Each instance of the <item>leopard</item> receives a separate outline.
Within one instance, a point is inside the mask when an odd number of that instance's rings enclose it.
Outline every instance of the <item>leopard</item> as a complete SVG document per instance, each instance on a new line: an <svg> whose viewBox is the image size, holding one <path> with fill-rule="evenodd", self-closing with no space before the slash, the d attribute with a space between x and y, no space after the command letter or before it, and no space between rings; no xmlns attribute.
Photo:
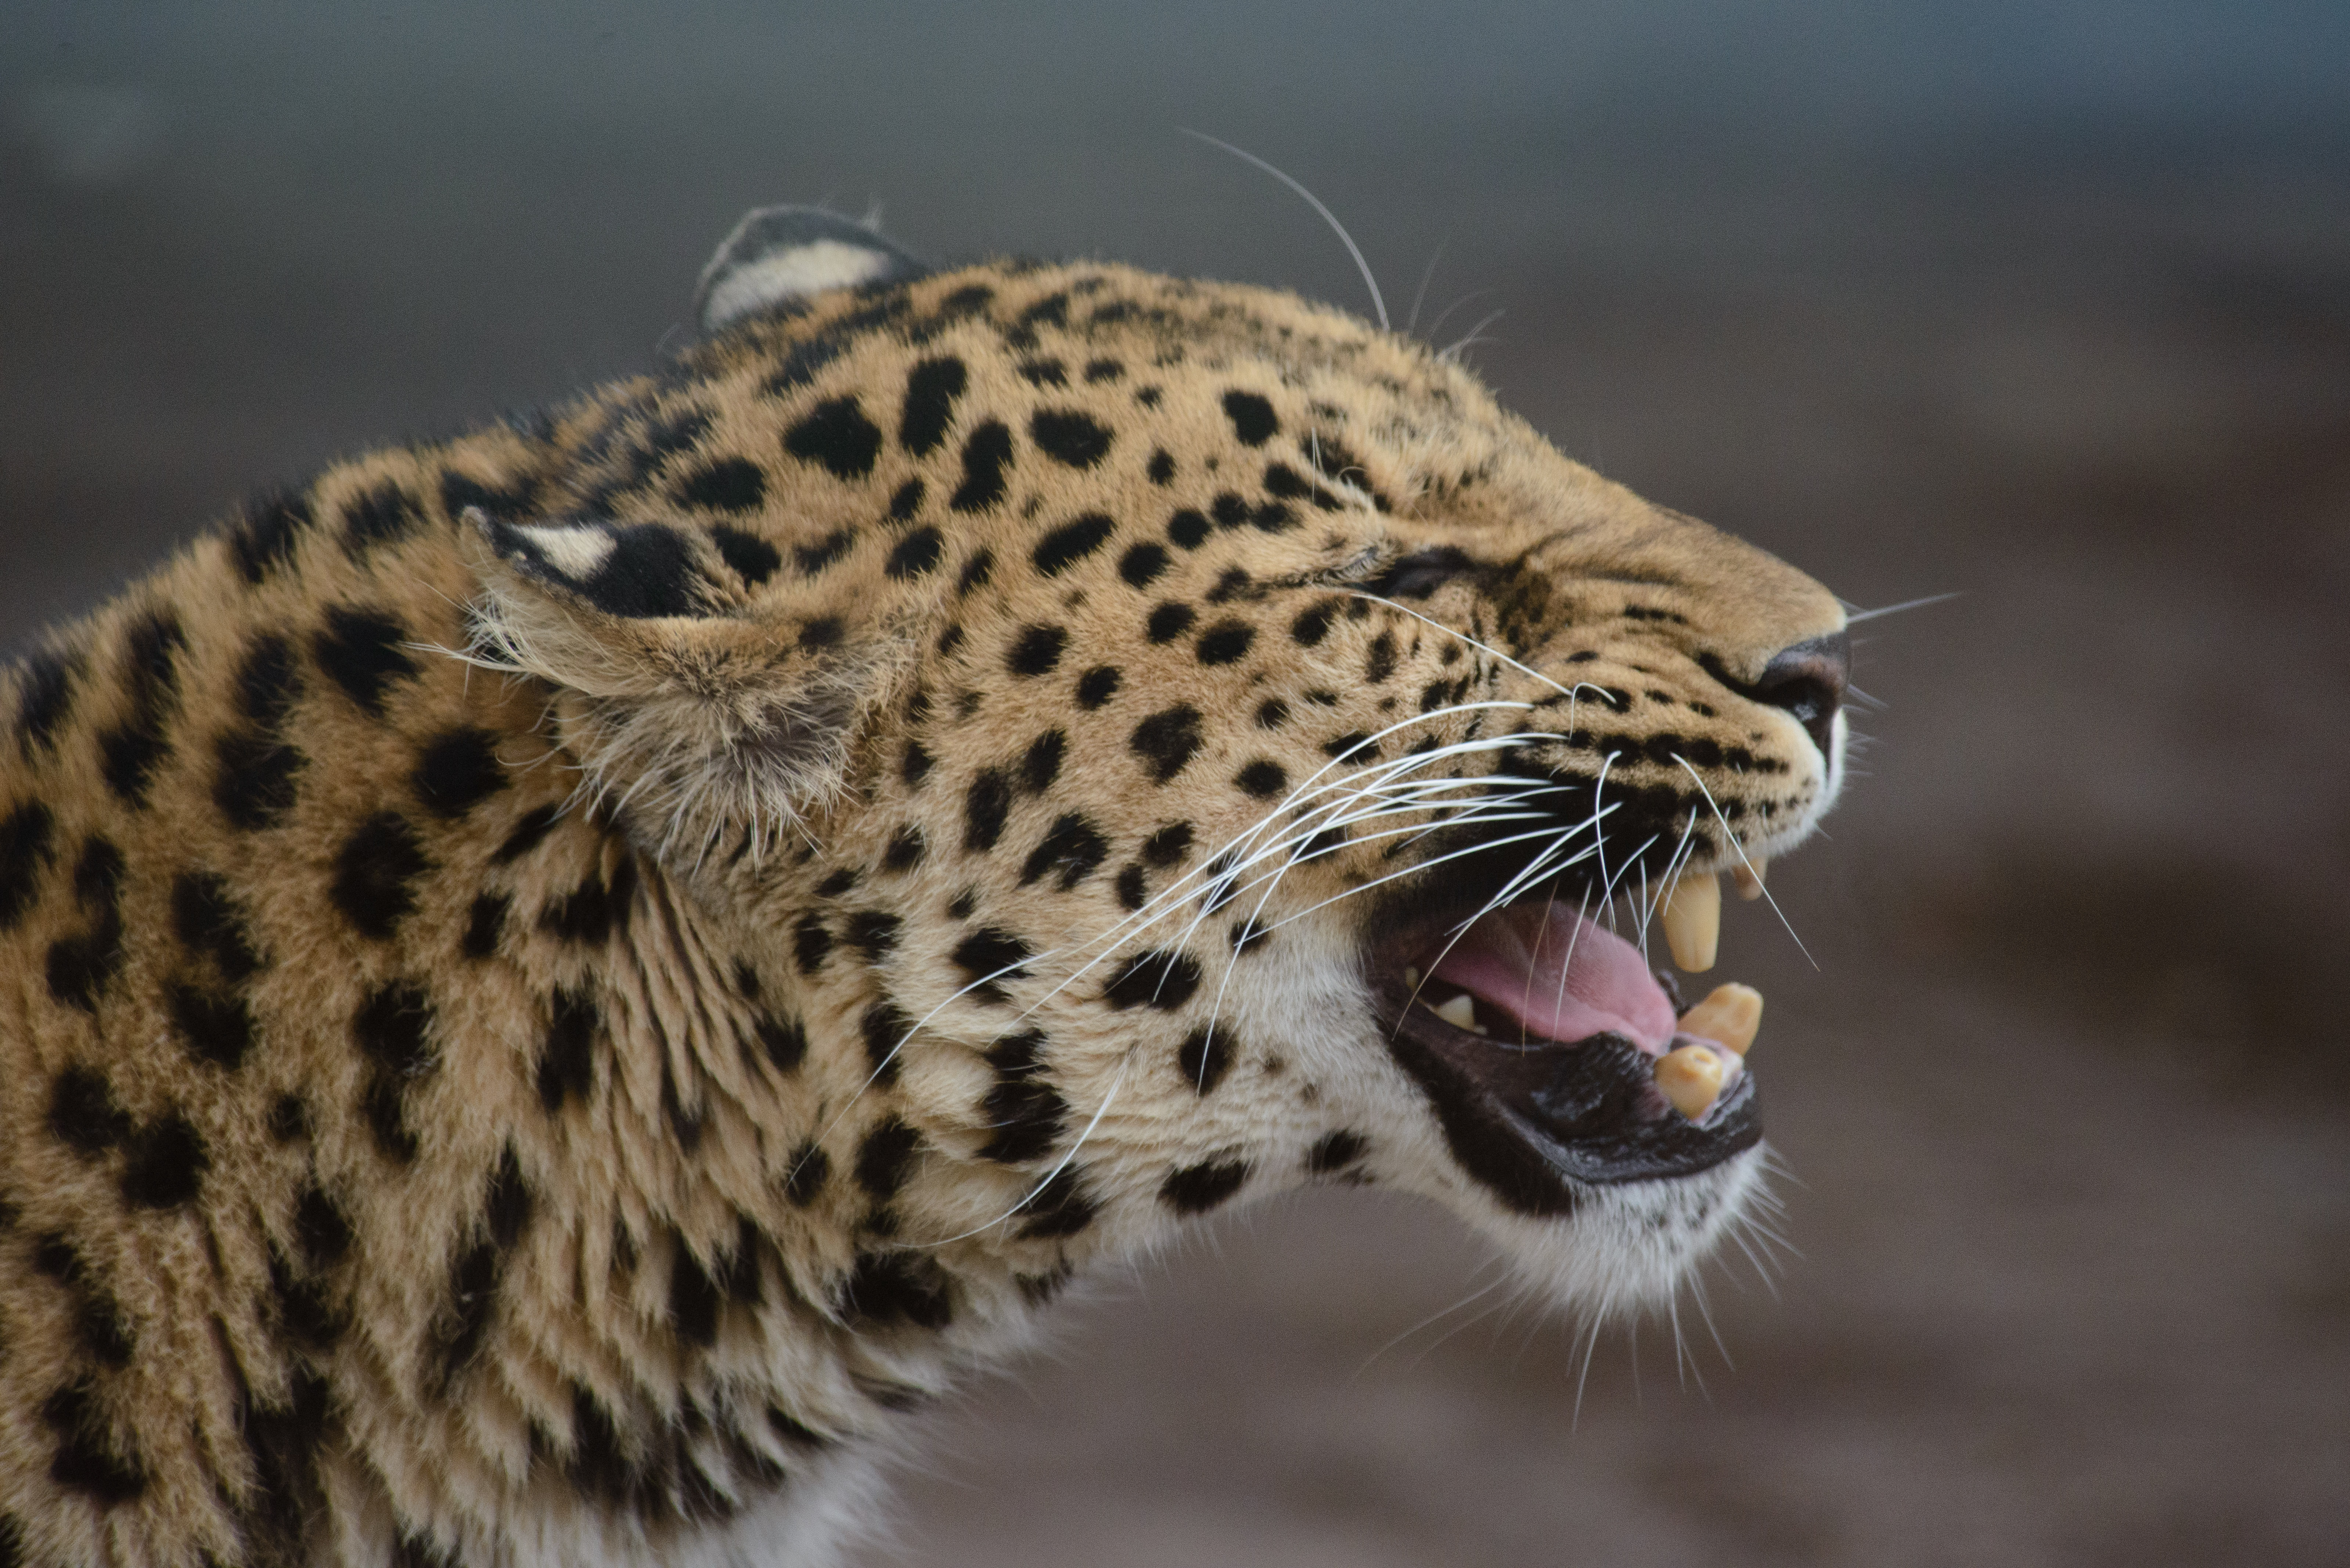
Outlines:
<svg viewBox="0 0 2350 1568"><path fill-rule="evenodd" d="M1036 1344L1073 1284L1167 1250L1215 1217L1315 1184L1364 1185L1442 1204L1559 1308L1607 1313L1664 1298L1757 1200L1766 1151L1740 1031L1684 1008L1648 936L1710 947L1723 873L1745 888L1810 833L1844 783L1846 610L1794 566L1569 461L1449 353L1281 289L1167 276L1102 260L930 265L868 223L805 206L749 214L702 275L687 335L648 371L451 436L363 452L251 500L88 617L25 643L0 710L0 1564L817 1564L861 1548L924 1413ZM1667 1092L1695 1054L1701 1094Z"/></svg>

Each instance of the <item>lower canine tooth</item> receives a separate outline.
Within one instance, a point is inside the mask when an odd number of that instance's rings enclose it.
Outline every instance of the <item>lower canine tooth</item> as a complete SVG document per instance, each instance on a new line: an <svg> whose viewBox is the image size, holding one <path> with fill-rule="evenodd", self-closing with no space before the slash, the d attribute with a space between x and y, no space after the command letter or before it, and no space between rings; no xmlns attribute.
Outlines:
<svg viewBox="0 0 2350 1568"><path fill-rule="evenodd" d="M1680 1032L1715 1042L1742 1057L1749 1051L1758 1031L1763 999L1755 988L1736 982L1717 987L1679 1019L1678 1027Z"/></svg>
<svg viewBox="0 0 2350 1568"><path fill-rule="evenodd" d="M1464 992L1444 1003L1431 1009L1438 1016L1457 1028L1470 1030L1475 1027L1475 1022L1472 998Z"/></svg>
<svg viewBox="0 0 2350 1568"><path fill-rule="evenodd" d="M1700 972L1711 969L1716 960L1721 919L1721 893L1718 877L1711 873L1678 878L1665 899L1661 918L1662 928L1676 966L1686 971Z"/></svg>
<svg viewBox="0 0 2350 1568"><path fill-rule="evenodd" d="M1682 1116L1693 1121L1700 1119L1718 1099L1727 1077L1726 1064L1719 1054L1705 1044L1692 1044L1676 1048L1659 1059L1654 1070L1654 1082L1668 1100Z"/></svg>
<svg viewBox="0 0 2350 1568"><path fill-rule="evenodd" d="M1767 857L1752 857L1733 868L1731 874L1740 899L1752 902L1761 898L1764 890L1764 878L1768 866Z"/></svg>

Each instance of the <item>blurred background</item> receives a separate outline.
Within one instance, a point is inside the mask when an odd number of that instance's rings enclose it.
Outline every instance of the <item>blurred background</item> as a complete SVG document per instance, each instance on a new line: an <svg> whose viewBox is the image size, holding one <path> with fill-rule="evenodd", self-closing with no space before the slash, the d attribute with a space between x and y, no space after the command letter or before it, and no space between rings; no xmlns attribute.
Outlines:
<svg viewBox="0 0 2350 1568"><path fill-rule="evenodd" d="M754 203L827 200L941 260L1016 249L1281 285L1362 311L1368 297L1339 244L1292 193L1177 127L1244 145L1314 188L1360 240L1399 322L1451 343L1570 455L1802 565L1861 607L1960 595L1862 628L1862 776L1824 838L1772 878L1806 957L1762 909L1731 906L1722 968L1772 998L1759 1057L1785 1210L1770 1280L1737 1255L1708 1277L1711 1313L1602 1333L1587 1363L1569 1326L1500 1304L1484 1253L1434 1212L1368 1193L1324 1193L1248 1214L1071 1311L1057 1355L979 1388L935 1428L881 1565L2192 1564L2350 1563L2350 10L2334 0L1994 0L1934 6L1693 0L932 5L143 4L15 0L0 22L0 643L92 603L251 490L366 444L451 430L654 361L712 244Z"/></svg>

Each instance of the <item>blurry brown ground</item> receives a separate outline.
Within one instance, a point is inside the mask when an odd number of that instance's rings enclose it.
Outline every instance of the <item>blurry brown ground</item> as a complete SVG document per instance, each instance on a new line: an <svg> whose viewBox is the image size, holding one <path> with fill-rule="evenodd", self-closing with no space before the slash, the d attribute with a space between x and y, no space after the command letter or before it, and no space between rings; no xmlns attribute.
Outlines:
<svg viewBox="0 0 2350 1568"><path fill-rule="evenodd" d="M2284 156L2051 163L2022 147L1670 182L1557 175L1533 153L1456 171L1435 135L1405 167L1272 130L1257 140L1356 219L1397 297L1451 228L1429 311L1475 287L1438 340L1503 306L1471 358L1571 455L1783 554L1864 607L1951 591L1959 599L1868 623L1857 660L1864 771L1825 836L1771 879L1815 968L1760 907L1732 906L1723 966L1772 998L1759 1054L1790 1244L1767 1284L1740 1258L1710 1276L1711 1317L1603 1334L1588 1368L1569 1329L1528 1310L1492 1314L1485 1255L1433 1211L1368 1193L1319 1194L1216 1225L1201 1243L1073 1309L1056 1355L976 1390L908 1479L899 1549L874 1563L1200 1565L2350 1563L2350 1072L2340 991L2350 953L2350 186L2342 161ZM511 150L467 185L477 149L380 129L372 172L348 174L266 137L85 180L26 156L0 161L0 638L87 602L253 485L373 441L447 427L645 362L714 236L754 199L865 198L794 130L795 157L692 140L613 167L576 147ZM1158 141L1087 148L1001 126L857 164L910 243L942 254L1024 244L1284 283L1361 306L1344 259L1280 193Z"/></svg>

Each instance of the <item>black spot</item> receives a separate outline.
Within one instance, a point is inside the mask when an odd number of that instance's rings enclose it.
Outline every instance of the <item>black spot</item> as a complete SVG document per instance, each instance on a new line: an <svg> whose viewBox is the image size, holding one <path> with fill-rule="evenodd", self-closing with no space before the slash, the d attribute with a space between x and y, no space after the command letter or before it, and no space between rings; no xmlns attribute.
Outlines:
<svg viewBox="0 0 2350 1568"><path fill-rule="evenodd" d="M1087 816L1073 812L1058 818L1025 861L1019 882L1025 887L1057 870L1059 890L1069 891L1088 877L1107 856L1108 841Z"/></svg>
<svg viewBox="0 0 2350 1568"><path fill-rule="evenodd" d="M1130 546L1122 556L1119 570L1124 580L1137 589L1144 588L1165 573L1170 564L1170 557L1164 547L1153 543L1144 542Z"/></svg>
<svg viewBox="0 0 2350 1568"><path fill-rule="evenodd" d="M50 1478L60 1486L87 1494L104 1506L113 1507L133 1501L143 1493L150 1479L139 1456L118 1448L102 1412L96 1407L94 1388L85 1380L60 1388L42 1404L42 1419L61 1439L51 1464Z"/></svg>
<svg viewBox="0 0 2350 1568"><path fill-rule="evenodd" d="M1169 601L1156 607L1146 620L1146 630L1149 641L1155 645L1163 645L1181 636L1196 619L1196 613L1191 606L1178 601Z"/></svg>
<svg viewBox="0 0 2350 1568"><path fill-rule="evenodd" d="M267 734L244 728L224 732L214 740L215 770L213 794L215 806L234 827L252 831L273 826L295 805L297 777L307 761L297 749Z"/></svg>
<svg viewBox="0 0 2350 1568"><path fill-rule="evenodd" d="M554 804L546 804L533 808L518 819L493 857L494 863L503 865L511 863L536 847L553 828L560 815L560 805Z"/></svg>
<svg viewBox="0 0 2350 1568"><path fill-rule="evenodd" d="M767 541L748 533L723 524L713 524L709 532L722 558L743 580L746 587L755 588L764 583L781 566L781 554Z"/></svg>
<svg viewBox="0 0 2350 1568"><path fill-rule="evenodd" d="M1177 822L1159 829L1147 839L1141 848L1142 859L1153 867L1166 868L1180 863L1191 851L1194 837L1193 826L1188 822Z"/></svg>
<svg viewBox="0 0 2350 1568"><path fill-rule="evenodd" d="M1033 1029L999 1040L987 1053L998 1076L983 1100L983 1112L993 1136L979 1152L981 1157L1003 1163L1022 1163L1045 1157L1058 1138L1068 1110L1065 1098L1041 1074L1045 1034Z"/></svg>
<svg viewBox="0 0 2350 1568"><path fill-rule="evenodd" d="M269 573L291 558L300 534L312 524L313 515L307 497L297 493L281 491L250 500L228 535L228 545L242 575L249 584L259 585Z"/></svg>
<svg viewBox="0 0 2350 1568"><path fill-rule="evenodd" d="M1177 704L1149 716L1137 726L1130 738L1130 746L1143 760L1154 783L1164 784L1180 774L1202 743L1201 711L1188 704Z"/></svg>
<svg viewBox="0 0 2350 1568"><path fill-rule="evenodd" d="M131 1130L131 1119L116 1100L106 1079L96 1071L75 1064L60 1072L54 1085L47 1125L57 1137L84 1158L95 1158L127 1139Z"/></svg>
<svg viewBox="0 0 2350 1568"><path fill-rule="evenodd" d="M959 576L957 588L958 596L967 595L988 583L992 577L993 556L992 550L982 548L967 561Z"/></svg>
<svg viewBox="0 0 2350 1568"><path fill-rule="evenodd" d="M167 989L166 1002L174 1025L187 1049L197 1057L230 1070L240 1067L254 1041L255 1026L248 1006L242 996L215 994L184 983L175 982Z"/></svg>
<svg viewBox="0 0 2350 1568"><path fill-rule="evenodd" d="M1105 514L1087 514L1047 533L1034 549L1032 558L1036 568L1046 576L1055 576L1101 548L1115 530L1115 522Z"/></svg>
<svg viewBox="0 0 2350 1568"><path fill-rule="evenodd" d="M920 1136L912 1127L894 1116L880 1122L861 1140L852 1174L857 1186L877 1200L887 1201L898 1194L910 1172L911 1164L920 1144Z"/></svg>
<svg viewBox="0 0 2350 1568"><path fill-rule="evenodd" d="M1011 781L1001 769L985 769L974 778L967 793L965 805L966 826L962 846L966 853L991 851L1000 840L1014 794Z"/></svg>
<svg viewBox="0 0 2350 1568"><path fill-rule="evenodd" d="M1243 1161L1207 1161L1174 1170L1164 1179L1159 1191L1160 1199L1180 1215L1200 1215L1222 1205L1237 1194L1250 1174L1250 1167Z"/></svg>
<svg viewBox="0 0 2350 1568"><path fill-rule="evenodd" d="M1029 1200L1023 1211L1024 1219L1019 1234L1023 1239L1053 1239L1076 1235L1087 1228L1097 1215L1098 1206L1084 1190L1079 1174L1073 1167L1065 1166L1055 1173Z"/></svg>
<svg viewBox="0 0 2350 1568"><path fill-rule="evenodd" d="M1115 1010L1123 1011L1137 1005L1148 1005L1157 1010L1170 1012L1180 1009L1196 992L1202 975L1198 962L1183 952L1160 950L1142 952L1132 957L1105 989L1104 997Z"/></svg>
<svg viewBox="0 0 2350 1568"><path fill-rule="evenodd" d="M213 959L224 979L235 985L251 977L261 965L224 879L210 873L183 871L173 879L172 908L175 935L190 950Z"/></svg>
<svg viewBox="0 0 2350 1568"><path fill-rule="evenodd" d="M841 1308L847 1315L877 1324L908 1324L933 1331L945 1329L953 1321L950 1288L942 1271L929 1258L910 1253L862 1254L842 1288Z"/></svg>
<svg viewBox="0 0 2350 1568"><path fill-rule="evenodd" d="M1223 530L1235 530L1249 524L1253 515L1253 510L1243 496L1232 492L1221 493L1213 499L1211 508L1217 525Z"/></svg>
<svg viewBox="0 0 2350 1568"><path fill-rule="evenodd" d="M349 1219L342 1208L322 1189L313 1182L306 1185L296 1199L294 1216L295 1237L309 1267L322 1269L341 1261L355 1236Z"/></svg>
<svg viewBox="0 0 2350 1568"><path fill-rule="evenodd" d="M1065 628L1055 625L1031 625L1024 628L1006 652L1006 667L1014 676L1032 677L1046 673L1056 666L1068 641L1068 633Z"/></svg>
<svg viewBox="0 0 2350 1568"><path fill-rule="evenodd" d="M405 1116L405 1085L428 1071L433 1063L428 1038L434 1018L428 995L414 982L398 981L371 992L352 1020L352 1038L369 1061L372 1069L362 1108L380 1147L387 1155L405 1162L415 1158L418 1145Z"/></svg>
<svg viewBox="0 0 2350 1568"><path fill-rule="evenodd" d="M858 479L871 472L882 446L882 432L864 416L855 397L842 397L820 403L785 432L784 449L795 458L820 464L837 478L844 480Z"/></svg>
<svg viewBox="0 0 2350 1568"><path fill-rule="evenodd" d="M40 877L52 859L55 815L45 804L36 801L20 805L0 821L0 933L14 929L38 900Z"/></svg>
<svg viewBox="0 0 2350 1568"><path fill-rule="evenodd" d="M583 992L559 988L551 998L549 1021L536 1073L536 1085L544 1107L550 1112L558 1111L574 1094L585 1102L593 1087L593 1043L601 1022L593 1000Z"/></svg>
<svg viewBox="0 0 2350 1568"><path fill-rule="evenodd" d="M376 610L337 606L327 612L325 628L313 637L313 655L321 668L356 703L371 715L382 717L387 687L393 680L415 677L418 668L400 648L410 636L400 621Z"/></svg>
<svg viewBox="0 0 2350 1568"><path fill-rule="evenodd" d="M1024 360L1015 367L1017 373L1035 386L1066 387L1068 379L1066 369L1063 362L1055 358Z"/></svg>
<svg viewBox="0 0 2350 1568"><path fill-rule="evenodd" d="M913 1027L905 1014L894 1005L880 1002L868 1007L860 1018L860 1033L873 1082L885 1085L895 1084L898 1075L899 1054Z"/></svg>
<svg viewBox="0 0 2350 1568"><path fill-rule="evenodd" d="M779 1018L763 1014L756 1021L755 1033L770 1064L779 1072L794 1072L806 1058L808 1043L805 1023L796 1017Z"/></svg>
<svg viewBox="0 0 2350 1568"><path fill-rule="evenodd" d="M858 874L852 868L843 867L833 870L818 883L814 890L815 896L821 898L835 898L854 888L859 879Z"/></svg>
<svg viewBox="0 0 2350 1568"><path fill-rule="evenodd" d="M939 654L950 655L962 646L966 638L965 628L959 623L951 623L941 635L936 645ZM966 717L977 708L977 694L966 693L964 697L962 716Z"/></svg>
<svg viewBox="0 0 2350 1568"><path fill-rule="evenodd" d="M847 338L818 337L796 341L790 348L778 369L763 384L762 391L768 396L784 396L812 383L818 371L839 358L848 346Z"/></svg>
<svg viewBox="0 0 2350 1568"><path fill-rule="evenodd" d="M203 1174L211 1168L207 1147L197 1128L181 1114L172 1113L136 1133L127 1146L127 1158L120 1180L125 1200L133 1208L167 1209L192 1200L199 1191Z"/></svg>
<svg viewBox="0 0 2350 1568"><path fill-rule="evenodd" d="M177 617L153 612L135 620L127 634L123 671L129 701L121 722L99 735L101 775L116 795L132 807L143 807L156 771L172 749L164 731L178 694L178 659L187 642Z"/></svg>
<svg viewBox="0 0 2350 1568"><path fill-rule="evenodd" d="M907 480L893 494L889 508L889 514L891 520L900 523L910 521L917 515L926 493L926 486L920 477Z"/></svg>
<svg viewBox="0 0 2350 1568"><path fill-rule="evenodd" d="M713 461L687 474L672 490L678 501L684 505L735 514L755 511L764 501L765 475L758 465L745 458L732 457Z"/></svg>
<svg viewBox="0 0 2350 1568"><path fill-rule="evenodd" d="M970 934L954 949L951 959L969 978L968 993L982 1002L1001 1003L1010 999L1001 981L1026 975L1024 964L1032 952L1028 945L1012 933L991 926Z"/></svg>
<svg viewBox="0 0 2350 1568"><path fill-rule="evenodd" d="M1132 911L1141 909L1148 901L1147 879L1143 869L1139 865L1130 864L1121 868L1115 880L1115 891L1121 907Z"/></svg>
<svg viewBox="0 0 2350 1568"><path fill-rule="evenodd" d="M1290 635L1299 646L1311 647L1318 645L1325 638L1340 606L1340 601L1326 599L1307 607L1297 616L1292 625Z"/></svg>
<svg viewBox="0 0 2350 1568"><path fill-rule="evenodd" d="M673 1234L673 1260L669 1293L669 1319L671 1329L687 1343L706 1348L715 1345L722 1298L717 1284L695 1257L681 1235Z"/></svg>
<svg viewBox="0 0 2350 1568"><path fill-rule="evenodd" d="M899 828L893 835L884 855L882 863L884 869L895 873L901 873L920 865L926 853L926 837L919 826L908 825Z"/></svg>
<svg viewBox="0 0 2350 1568"><path fill-rule="evenodd" d="M633 860L623 858L616 867L608 887L600 874L592 872L570 892L550 902L540 913L539 929L567 941L590 946L604 944L615 929L625 927L635 891L636 877Z"/></svg>
<svg viewBox="0 0 2350 1568"><path fill-rule="evenodd" d="M812 619L804 624L798 635L798 644L803 650L813 652L836 646L842 641L846 632L845 623L837 617L825 617Z"/></svg>
<svg viewBox="0 0 2350 1568"><path fill-rule="evenodd" d="M478 508L490 517L502 519L518 515L529 510L536 486L527 476L514 480L504 489L494 489L490 484L452 469L442 472L439 494L443 513L452 519L461 517L468 509Z"/></svg>
<svg viewBox="0 0 2350 1568"><path fill-rule="evenodd" d="M1029 793L1038 794L1047 789L1058 776L1066 750L1066 732L1055 729L1040 733L1024 754L1021 766L1021 786Z"/></svg>
<svg viewBox="0 0 2350 1568"><path fill-rule="evenodd" d="M295 1341L315 1350L324 1350L338 1338L345 1325L342 1316L333 1306L324 1282L298 1277L288 1262L274 1245L269 1250L269 1279L282 1324Z"/></svg>
<svg viewBox="0 0 2350 1568"><path fill-rule="evenodd" d="M501 942L505 923L511 911L511 898L504 893L486 893L477 897L471 906L466 929L461 943L461 950L468 959L484 960L494 955Z"/></svg>
<svg viewBox="0 0 2350 1568"><path fill-rule="evenodd" d="M431 869L413 828L398 814L386 812L369 817L348 836L338 850L329 894L338 909L360 935L378 940L390 940L399 922L415 909L414 884Z"/></svg>
<svg viewBox="0 0 2350 1568"><path fill-rule="evenodd" d="M1292 714L1289 706L1283 699L1274 698L1265 701L1257 710L1254 721L1258 728L1276 732L1287 723Z"/></svg>
<svg viewBox="0 0 2350 1568"><path fill-rule="evenodd" d="M298 1096L285 1094L279 1096L273 1105L269 1120L269 1128L272 1137L280 1143L289 1143L308 1136L312 1127L307 1108Z"/></svg>
<svg viewBox="0 0 2350 1568"><path fill-rule="evenodd" d="M845 556L854 545L858 531L852 526L841 526L810 545L795 545L793 552L795 563L803 575L813 576L819 574Z"/></svg>
<svg viewBox="0 0 2350 1568"><path fill-rule="evenodd" d="M1253 587L1253 579L1245 568L1235 566L1227 568L1220 574L1216 585L1206 596L1208 602L1221 604L1243 596Z"/></svg>
<svg viewBox="0 0 2350 1568"><path fill-rule="evenodd" d="M409 534L422 518L414 499L396 483L387 482L343 504L344 548L356 558L375 545L394 541Z"/></svg>
<svg viewBox="0 0 2350 1568"><path fill-rule="evenodd" d="M1367 653L1365 670L1365 680L1367 684L1377 685L1388 680L1397 666L1397 646L1393 633L1382 631L1374 640Z"/></svg>
<svg viewBox="0 0 2350 1568"><path fill-rule="evenodd" d="M1235 618L1227 618L1213 625L1201 634L1196 645L1199 662L1210 666L1233 663L1244 657L1253 643L1255 633L1253 627Z"/></svg>
<svg viewBox="0 0 2350 1568"><path fill-rule="evenodd" d="M845 928L846 940L869 962L879 962L896 945L901 922L897 915L877 910L860 910L849 916Z"/></svg>
<svg viewBox="0 0 2350 1568"><path fill-rule="evenodd" d="M119 971L124 957L124 925L119 898L126 864L120 850L104 836L93 836L86 841L72 875L76 904L89 919L89 926L80 933L53 940L47 954L47 980L52 998L94 1013L101 993Z"/></svg>
<svg viewBox="0 0 2350 1568"><path fill-rule="evenodd" d="M910 373L901 417L899 441L914 457L925 456L941 443L951 421L954 404L968 384L965 365L958 358L943 358L921 361Z"/></svg>
<svg viewBox="0 0 2350 1568"><path fill-rule="evenodd" d="M1368 1149L1368 1139L1361 1134L1347 1130L1337 1130L1326 1135L1314 1145L1305 1157L1305 1168L1310 1174L1318 1176L1333 1174L1360 1160Z"/></svg>
<svg viewBox="0 0 2350 1568"><path fill-rule="evenodd" d="M1176 462L1172 456L1164 450L1155 450L1147 466L1147 474L1153 483L1162 485L1170 483L1176 473Z"/></svg>
<svg viewBox="0 0 2350 1568"><path fill-rule="evenodd" d="M926 526L907 535L892 550L885 565L885 572L892 578L903 580L927 575L938 566L943 553L943 538L938 528Z"/></svg>
<svg viewBox="0 0 2350 1568"><path fill-rule="evenodd" d="M494 750L495 737L482 729L469 727L446 731L427 742L410 781L425 809L446 821L458 818L473 806L507 786L507 777Z"/></svg>
<svg viewBox="0 0 2350 1568"><path fill-rule="evenodd" d="M1227 1074L1239 1053L1229 1037L1229 1030L1220 1024L1193 1029L1186 1037L1178 1050L1177 1065L1186 1083L1202 1096L1211 1092Z"/></svg>
<svg viewBox="0 0 2350 1568"><path fill-rule="evenodd" d="M1097 710L1107 702L1122 684L1122 673L1118 668L1110 666L1097 666L1086 671L1080 678L1076 688L1076 700L1081 709L1088 711Z"/></svg>
<svg viewBox="0 0 2350 1568"><path fill-rule="evenodd" d="M1282 793L1286 787L1285 772L1279 764L1259 758L1245 765L1235 777L1235 783L1243 792L1256 798L1269 798Z"/></svg>
<svg viewBox="0 0 2350 1568"><path fill-rule="evenodd" d="M829 1175L829 1159L824 1149L812 1141L802 1143L795 1152L785 1182L785 1196L795 1207L806 1208L819 1195Z"/></svg>
<svg viewBox="0 0 2350 1568"><path fill-rule="evenodd" d="M1197 549L1210 536L1211 527L1208 518L1198 510L1183 509L1175 513L1170 521L1168 531L1170 541L1187 550Z"/></svg>
<svg viewBox="0 0 2350 1568"><path fill-rule="evenodd" d="M801 973L812 975L822 966L834 946L834 939L819 917L809 913L803 916L795 928L794 942L795 961Z"/></svg>
<svg viewBox="0 0 2350 1568"><path fill-rule="evenodd" d="M1032 418L1029 432L1040 450L1067 466L1083 470L1098 465L1109 451L1113 439L1111 431L1086 414L1073 410L1039 410Z"/></svg>
<svg viewBox="0 0 2350 1568"><path fill-rule="evenodd" d="M948 504L951 510L967 513L984 511L999 503L1008 488L1004 472L1013 462L1014 446L1011 431L1000 421L990 420L978 426L966 440L962 453L962 480Z"/></svg>
<svg viewBox="0 0 2350 1568"><path fill-rule="evenodd" d="M1279 430L1279 424L1270 402L1261 395L1234 389L1226 393L1222 400L1222 407L1232 423L1237 435L1243 443L1252 447L1261 447Z"/></svg>

